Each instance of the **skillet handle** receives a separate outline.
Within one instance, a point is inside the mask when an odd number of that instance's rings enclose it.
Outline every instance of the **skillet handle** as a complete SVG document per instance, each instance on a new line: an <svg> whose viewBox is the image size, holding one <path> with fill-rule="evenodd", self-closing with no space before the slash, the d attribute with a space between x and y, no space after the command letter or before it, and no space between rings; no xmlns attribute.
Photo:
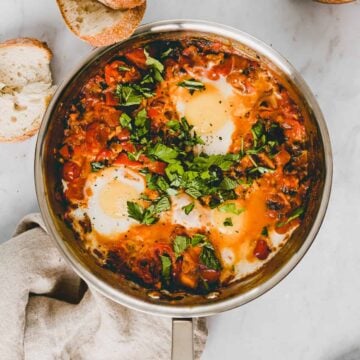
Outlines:
<svg viewBox="0 0 360 360"><path fill-rule="evenodd" d="M193 323L192 318L173 318L172 321L172 349L171 360L194 360L193 337Z"/></svg>

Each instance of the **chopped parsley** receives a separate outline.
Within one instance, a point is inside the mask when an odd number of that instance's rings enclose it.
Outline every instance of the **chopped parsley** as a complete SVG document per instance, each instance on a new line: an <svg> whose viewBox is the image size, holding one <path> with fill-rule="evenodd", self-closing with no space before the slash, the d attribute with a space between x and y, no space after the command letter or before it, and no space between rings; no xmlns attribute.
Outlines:
<svg viewBox="0 0 360 360"><path fill-rule="evenodd" d="M92 162L91 165L92 172L97 172L105 167L105 164L101 162Z"/></svg>
<svg viewBox="0 0 360 360"><path fill-rule="evenodd" d="M224 220L223 225L228 227L233 226L232 218L230 217L228 217Z"/></svg>
<svg viewBox="0 0 360 360"><path fill-rule="evenodd" d="M144 49L144 53L146 57L146 66L147 64L150 68L150 70L151 74L155 80L159 82L164 80L163 79L162 74L164 70L164 65L158 60L150 56L146 49Z"/></svg>
<svg viewBox="0 0 360 360"><path fill-rule="evenodd" d="M213 246L212 245L207 239L205 235L199 233L194 235L190 237L184 235L180 235L176 236L173 243L173 247L176 257L177 257L181 256L184 251L189 247L196 247L194 246L206 247L213 250Z"/></svg>
<svg viewBox="0 0 360 360"><path fill-rule="evenodd" d="M227 203L220 205L218 209L220 210L219 211L226 213L231 213L237 215L238 215L245 211L245 209L243 208L237 208L235 203Z"/></svg>
<svg viewBox="0 0 360 360"><path fill-rule="evenodd" d="M183 87L189 89L190 93L193 94L195 90L196 91L199 90L203 90L205 89L205 85L203 83L192 78L193 79L185 80L184 80L178 83L178 86Z"/></svg>
<svg viewBox="0 0 360 360"><path fill-rule="evenodd" d="M183 209L185 213L187 215L189 215L194 208L195 205L194 202L192 202L187 205L182 207L182 211Z"/></svg>
<svg viewBox="0 0 360 360"><path fill-rule="evenodd" d="M299 217L304 214L305 209L303 207L299 207L293 211L292 212L289 217L285 222L281 222L277 224L277 227L280 227L285 225L289 223L293 220Z"/></svg>
<svg viewBox="0 0 360 360"><path fill-rule="evenodd" d="M170 280L171 270L171 260L169 256L165 255L160 255L161 262L162 268L162 277L165 281L169 281Z"/></svg>
<svg viewBox="0 0 360 360"><path fill-rule="evenodd" d="M213 247L211 243L207 243L202 247L202 251L200 255L200 262L208 268L210 269L217 270L217 271L221 269L221 266L219 261L216 255Z"/></svg>
<svg viewBox="0 0 360 360"><path fill-rule="evenodd" d="M130 71L131 69L129 67L125 66L119 66L118 70L119 69L121 71Z"/></svg>
<svg viewBox="0 0 360 360"><path fill-rule="evenodd" d="M128 201L127 206L128 216L142 224L149 225L156 223L159 219L158 214L162 212L170 210L170 200L166 195L155 200L149 207L145 208L135 202Z"/></svg>

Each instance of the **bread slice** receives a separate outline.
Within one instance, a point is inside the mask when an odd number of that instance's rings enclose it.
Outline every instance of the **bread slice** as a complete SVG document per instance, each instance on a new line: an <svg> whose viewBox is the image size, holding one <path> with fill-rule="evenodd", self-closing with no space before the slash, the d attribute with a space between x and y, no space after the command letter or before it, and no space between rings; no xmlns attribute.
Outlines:
<svg viewBox="0 0 360 360"><path fill-rule="evenodd" d="M105 5L113 9L128 9L136 7L144 4L145 2L145 0L97 0L99 1Z"/></svg>
<svg viewBox="0 0 360 360"><path fill-rule="evenodd" d="M58 5L65 21L69 28L80 38L94 46L104 46L112 44L130 36L134 31L142 19L146 8L146 3L134 8L125 10L114 10L95 0L57 0Z"/></svg>
<svg viewBox="0 0 360 360"><path fill-rule="evenodd" d="M44 113L53 93L52 79L49 65L52 57L51 51L46 44L31 38L21 38L10 40L0 44L0 141L17 141L24 140L36 133L40 125Z"/></svg>

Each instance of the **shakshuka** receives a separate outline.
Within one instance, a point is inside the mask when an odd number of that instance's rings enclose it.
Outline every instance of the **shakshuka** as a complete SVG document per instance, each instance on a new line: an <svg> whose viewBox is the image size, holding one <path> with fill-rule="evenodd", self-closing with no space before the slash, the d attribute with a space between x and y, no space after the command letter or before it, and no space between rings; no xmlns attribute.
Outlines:
<svg viewBox="0 0 360 360"><path fill-rule="evenodd" d="M310 184L308 172L308 137L304 123L308 114L290 84L262 61L221 43L198 38L188 38L178 41L156 41L120 50L89 79L82 83L63 121L64 127L62 145L54 151L61 169L58 197L64 206L64 218L100 266L119 274L119 280L127 278L149 289L198 293L207 293L253 273L274 256L301 224Z"/></svg>

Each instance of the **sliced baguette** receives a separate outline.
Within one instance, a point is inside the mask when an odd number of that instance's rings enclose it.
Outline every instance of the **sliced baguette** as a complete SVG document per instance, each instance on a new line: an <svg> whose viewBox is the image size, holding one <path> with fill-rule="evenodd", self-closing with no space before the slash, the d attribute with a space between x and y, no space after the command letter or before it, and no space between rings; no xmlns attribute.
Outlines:
<svg viewBox="0 0 360 360"><path fill-rule="evenodd" d="M115 10L110 8L95 0L57 0L58 6L66 23L72 32L83 40L94 46L104 46L109 45L129 37L134 31L142 19L147 5L144 3L140 6L131 9L123 10Z"/></svg>
<svg viewBox="0 0 360 360"><path fill-rule="evenodd" d="M50 100L54 90L52 86L52 79L49 65L52 57L52 53L46 44L35 39L27 38L20 38L18 39L10 40L0 44L0 141L19 141L24 140L36 133L40 125L42 117Z"/></svg>
<svg viewBox="0 0 360 360"><path fill-rule="evenodd" d="M145 2L145 0L97 0L99 1L105 5L113 9L128 9L136 7L144 4Z"/></svg>

